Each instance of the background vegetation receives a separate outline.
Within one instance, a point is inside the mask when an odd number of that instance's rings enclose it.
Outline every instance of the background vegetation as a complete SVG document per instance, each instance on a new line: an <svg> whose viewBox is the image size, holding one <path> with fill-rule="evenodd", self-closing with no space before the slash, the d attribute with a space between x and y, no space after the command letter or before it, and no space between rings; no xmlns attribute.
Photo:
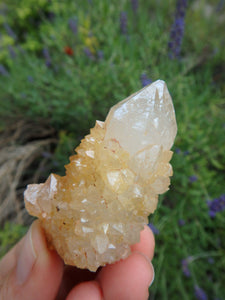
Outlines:
<svg viewBox="0 0 225 300"><path fill-rule="evenodd" d="M174 174L170 191L160 198L158 210L150 218L150 224L156 235L156 253L153 261L156 273L155 281L150 290L150 299L225 299L225 198L224 181L225 177L224 98L224 22L225 18L224 1L215 0L177 1L173 0L161 1L121 1L67 0L63 1L37 0L12 0L6 1L0 0L0 112L1 156L1 173L8 159L4 155L13 149L11 160L15 159L18 149L24 149L11 170L12 177L1 177L2 197L0 215L0 254L2 255L23 235L30 221L24 211L22 192L27 183L34 181L43 181L51 171L63 174L63 167L74 148L93 125L96 119L104 120L110 106L149 83L160 78L166 81L174 102L178 126L178 134L173 149L175 153L172 162ZM24 156L30 146L36 146L29 156ZM13 175L18 169L22 170L17 177ZM10 184L5 185L7 178Z"/></svg>

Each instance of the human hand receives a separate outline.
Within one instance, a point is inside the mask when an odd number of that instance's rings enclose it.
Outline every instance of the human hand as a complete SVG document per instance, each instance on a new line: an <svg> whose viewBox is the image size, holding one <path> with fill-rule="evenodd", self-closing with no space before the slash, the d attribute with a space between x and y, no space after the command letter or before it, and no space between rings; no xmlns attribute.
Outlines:
<svg viewBox="0 0 225 300"><path fill-rule="evenodd" d="M48 249L47 246L44 233L40 225L39 221L35 221L31 226L26 236L5 255L0 262L0 300L64 300L62 299L71 300L98 300L102 299L107 300L115 299L120 300L141 300L148 299L148 288L154 278L154 270L151 262L154 252L154 237L150 229L146 226L142 232L140 242L131 247L132 253L129 257L113 264L100 268L96 273L69 266L64 266L63 262L56 252Z"/></svg>

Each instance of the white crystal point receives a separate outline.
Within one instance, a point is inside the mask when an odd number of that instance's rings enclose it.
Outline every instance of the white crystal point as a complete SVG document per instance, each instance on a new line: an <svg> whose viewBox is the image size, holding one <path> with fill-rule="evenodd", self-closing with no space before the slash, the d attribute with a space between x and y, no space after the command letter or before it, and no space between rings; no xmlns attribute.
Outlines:
<svg viewBox="0 0 225 300"><path fill-rule="evenodd" d="M161 145L164 150L168 150L172 147L177 131L177 127L173 103L165 82L161 80L157 80L151 84L117 104L110 109L105 122L106 128L105 140L116 139L124 150L128 151L132 155L149 145Z"/></svg>

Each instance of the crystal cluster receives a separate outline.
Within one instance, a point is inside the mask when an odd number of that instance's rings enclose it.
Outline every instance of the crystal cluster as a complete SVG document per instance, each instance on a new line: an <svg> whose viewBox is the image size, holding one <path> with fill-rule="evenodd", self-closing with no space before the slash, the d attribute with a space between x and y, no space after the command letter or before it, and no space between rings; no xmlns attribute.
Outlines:
<svg viewBox="0 0 225 300"><path fill-rule="evenodd" d="M44 184L30 184L25 192L25 202L28 212L40 219L50 245L54 247L66 264L73 265L95 271L98 267L128 257L131 245L139 241L140 232L148 221L148 215L156 210L158 195L168 190L172 168L169 162L172 156L170 149L175 138L177 129L173 104L165 82L158 80L114 106L110 111L104 123L97 120L95 126L76 149L77 154L69 158L70 162L66 167L66 174L63 178L52 173Z"/></svg>

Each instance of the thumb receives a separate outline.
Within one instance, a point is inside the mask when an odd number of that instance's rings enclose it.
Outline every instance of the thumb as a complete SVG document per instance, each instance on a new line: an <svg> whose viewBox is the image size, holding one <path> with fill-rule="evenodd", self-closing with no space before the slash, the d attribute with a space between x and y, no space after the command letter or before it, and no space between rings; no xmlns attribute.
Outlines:
<svg viewBox="0 0 225 300"><path fill-rule="evenodd" d="M31 226L25 237L0 261L0 300L6 300L10 299L23 300L29 299L38 300L54 300L59 288L62 277L63 269L63 265L62 261L56 253L55 251L50 251L47 246L44 234L39 222L35 221Z"/></svg>

